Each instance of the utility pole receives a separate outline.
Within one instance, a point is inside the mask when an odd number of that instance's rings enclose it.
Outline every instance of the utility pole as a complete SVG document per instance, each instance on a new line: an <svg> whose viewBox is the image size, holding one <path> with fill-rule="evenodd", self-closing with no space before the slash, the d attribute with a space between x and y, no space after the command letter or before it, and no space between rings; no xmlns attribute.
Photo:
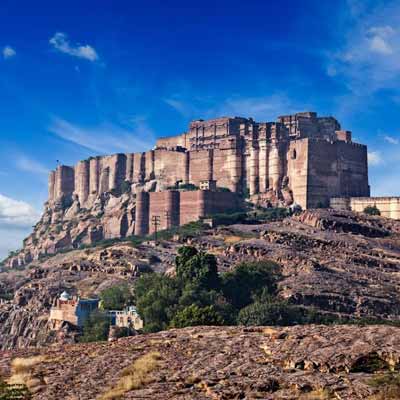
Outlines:
<svg viewBox="0 0 400 400"><path fill-rule="evenodd" d="M167 210L165 210L165 215L166 225L166 229L170 229L171 227L171 216L169 211Z"/></svg>
<svg viewBox="0 0 400 400"><path fill-rule="evenodd" d="M154 233L155 243L157 243L157 236L158 228L160 225L160 217L159 215L156 215L152 216L152 224L154 228Z"/></svg>

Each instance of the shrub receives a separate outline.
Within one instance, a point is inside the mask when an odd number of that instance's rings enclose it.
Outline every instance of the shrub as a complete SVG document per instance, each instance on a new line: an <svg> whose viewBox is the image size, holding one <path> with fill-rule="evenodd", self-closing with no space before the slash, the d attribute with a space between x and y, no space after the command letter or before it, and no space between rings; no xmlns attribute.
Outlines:
<svg viewBox="0 0 400 400"><path fill-rule="evenodd" d="M200 307L196 305L192 304L177 313L171 322L171 326L177 328L182 328L190 326L209 325L223 325L224 321L220 314L216 310L212 305L204 307Z"/></svg>
<svg viewBox="0 0 400 400"><path fill-rule="evenodd" d="M179 184L178 188L181 190L190 191L194 191L199 190L199 187L195 185L190 183L185 183L187 184Z"/></svg>
<svg viewBox="0 0 400 400"><path fill-rule="evenodd" d="M31 399L31 395L26 385L9 384L4 381L0 378L0 400L27 400Z"/></svg>
<svg viewBox="0 0 400 400"><path fill-rule="evenodd" d="M380 210L378 209L376 205L372 206L369 206L365 207L364 212L365 214L375 216L380 216L381 214Z"/></svg>
<svg viewBox="0 0 400 400"><path fill-rule="evenodd" d="M133 303L134 299L130 286L127 283L122 284L110 287L102 291L100 295L100 300L101 298L103 308L109 310L121 310L125 307Z"/></svg>
<svg viewBox="0 0 400 400"><path fill-rule="evenodd" d="M288 326L298 324L302 322L303 316L300 308L289 304L285 302L277 300L265 303L257 301L240 310L238 317L238 324L243 325L275 325Z"/></svg>
<svg viewBox="0 0 400 400"><path fill-rule="evenodd" d="M241 263L233 270L222 275L222 289L224 294L228 301L230 301L235 308L240 309L251 303L254 296L261 294L262 291L267 292L271 295L275 295L277 288L276 283L280 277L278 265L269 261L264 261L262 262L257 262Z"/></svg>
<svg viewBox="0 0 400 400"><path fill-rule="evenodd" d="M47 360L42 356L34 356L32 357L24 358L18 357L12 360L11 365L11 376L8 380L7 385L3 389L8 396L10 392L11 393L15 393L20 396L26 395L28 397L8 397L10 399L18 398L22 399L29 398L29 390L33 390L42 384L42 381L35 376L34 377L33 371L35 366ZM2 399L1 395L0 399ZM7 397L3 398L7 399Z"/></svg>
<svg viewBox="0 0 400 400"><path fill-rule="evenodd" d="M178 249L178 255L176 258L176 273L178 278L184 285L190 283L197 285L206 289L216 289L219 285L219 280L217 268L217 262L215 256L202 252L198 252L194 247L186 246Z"/></svg>
<svg viewBox="0 0 400 400"><path fill-rule="evenodd" d="M400 374L397 372L390 372L385 374L381 374L374 377L368 382L369 385L379 390L379 392L374 396L370 399L379 400L394 400L399 398L400 388Z"/></svg>
<svg viewBox="0 0 400 400"><path fill-rule="evenodd" d="M230 225L242 223L246 223L247 219L247 213L243 212L237 212L233 213L219 213L211 215L210 218L212 218L215 225Z"/></svg>
<svg viewBox="0 0 400 400"><path fill-rule="evenodd" d="M121 194L128 193L132 192L131 191L131 185L129 181L124 181L120 184L120 188L119 189Z"/></svg>
<svg viewBox="0 0 400 400"><path fill-rule="evenodd" d="M108 314L99 310L94 310L89 316L84 323L83 330L83 334L80 338L80 342L91 342L102 341L107 340L109 331L110 323L110 318Z"/></svg>

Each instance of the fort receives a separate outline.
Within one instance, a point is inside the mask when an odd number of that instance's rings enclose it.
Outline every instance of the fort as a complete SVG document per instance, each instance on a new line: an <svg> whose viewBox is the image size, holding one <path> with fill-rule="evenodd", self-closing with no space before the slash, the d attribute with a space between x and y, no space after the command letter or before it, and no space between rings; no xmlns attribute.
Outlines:
<svg viewBox="0 0 400 400"><path fill-rule="evenodd" d="M272 201L295 202L304 208L328 205L331 197L368 197L370 193L368 181L367 147L353 142L351 132L342 129L338 121L332 117L318 117L316 112L304 112L280 117L275 122L255 122L252 118L232 117L192 121L187 131L179 135L158 139L153 150L141 153L132 153L93 157L82 161L73 167L61 165L49 175L49 205L62 198L74 195L78 198L81 207L90 207L98 196L109 191L120 191L124 184L143 185L156 181L156 191L163 191L180 183L200 186L201 181L215 181L217 186L239 194L249 193L252 197L261 194Z"/></svg>
<svg viewBox="0 0 400 400"><path fill-rule="evenodd" d="M320 117L314 112L303 112L279 117L275 122L256 122L252 118L230 117L191 121L186 132L173 136L159 138L152 150L139 153L127 153L93 157L80 161L74 166L59 165L49 176L49 194L43 214L30 236L25 239L23 249L10 256L6 262L11 267L23 265L62 250L74 249L104 240L128 237L134 235L143 237L154 232L186 224L212 214L241 209L245 198L254 204L263 206L300 207L304 209L332 206L358 210L370 195L368 175L367 146L353 142L351 132L343 129L334 117ZM363 202L348 199L364 199Z"/></svg>

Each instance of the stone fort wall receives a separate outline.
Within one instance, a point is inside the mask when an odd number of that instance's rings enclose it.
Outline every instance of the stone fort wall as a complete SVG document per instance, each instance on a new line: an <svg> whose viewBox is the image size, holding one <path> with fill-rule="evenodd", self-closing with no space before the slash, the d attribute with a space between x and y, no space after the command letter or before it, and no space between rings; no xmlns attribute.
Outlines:
<svg viewBox="0 0 400 400"><path fill-rule="evenodd" d="M338 121L332 117L319 117L313 111L278 117L277 122L258 123L251 119L236 117L231 118L225 117L206 121L198 120L190 123L188 131L180 135L158 139L154 150L141 153L130 153L96 157L81 161L74 167L60 166L49 175L49 199L50 205L64 196L76 195L82 207L89 206L102 193L120 188L123 182L143 184L154 179L159 183L158 190L164 190L178 182L200 185L201 180L215 180L218 187L225 187L233 192L254 194L270 192L277 198L282 198L282 189L290 192L293 200L304 208L314 207L319 204L328 204L331 197L350 196L354 197L369 196L367 153L366 146L352 143L351 132L342 130Z"/></svg>
<svg viewBox="0 0 400 400"><path fill-rule="evenodd" d="M241 201L239 197L236 193L228 192L214 192L205 190L189 191L172 191L152 192L138 192L136 200L135 231L135 235L142 236L153 233L155 229L155 227L152 221L153 217L158 217L159 223L157 230L162 230L177 226L183 225L209 215L217 213L223 213L229 210L236 210L242 207Z"/></svg>
<svg viewBox="0 0 400 400"><path fill-rule="evenodd" d="M331 208L339 210L348 210L358 212L363 212L367 206L376 206L384 217L400 220L400 197L343 197L341 198L331 198L330 204Z"/></svg>

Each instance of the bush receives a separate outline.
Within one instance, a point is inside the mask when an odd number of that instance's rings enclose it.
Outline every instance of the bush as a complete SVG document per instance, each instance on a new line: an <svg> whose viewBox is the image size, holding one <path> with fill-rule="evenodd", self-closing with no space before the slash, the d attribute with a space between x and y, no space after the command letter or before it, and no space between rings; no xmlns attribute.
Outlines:
<svg viewBox="0 0 400 400"><path fill-rule="evenodd" d="M91 342L102 341L107 340L109 331L110 323L110 318L108 314L101 311L97 310L92 312L84 323L83 330L83 334L80 339L81 342Z"/></svg>
<svg viewBox="0 0 400 400"><path fill-rule="evenodd" d="M199 186L198 188L196 185L189 183L185 183L187 184L179 184L178 189L188 191L194 191L199 190Z"/></svg>
<svg viewBox="0 0 400 400"><path fill-rule="evenodd" d="M26 400L31 399L31 396L28 389L25 385L15 384L8 384L0 378L0 400Z"/></svg>
<svg viewBox="0 0 400 400"><path fill-rule="evenodd" d="M381 214L380 210L375 205L373 206L369 206L365 207L364 212L365 214L373 216L380 216Z"/></svg>
<svg viewBox="0 0 400 400"><path fill-rule="evenodd" d="M119 285L113 286L102 291L100 295L101 302L104 309L111 310L121 310L127 306L133 303L134 299L131 289L128 284L124 283Z"/></svg>
<svg viewBox="0 0 400 400"><path fill-rule="evenodd" d="M176 272L178 279L180 279L183 284L191 283L207 289L216 289L219 285L219 280L217 268L217 262L215 256L203 252L199 252L193 247L186 246L188 247L181 247L178 251L178 255L176 258Z"/></svg>
<svg viewBox="0 0 400 400"><path fill-rule="evenodd" d="M204 307L200 307L196 305L192 304L177 313L171 322L171 327L178 328L182 328L190 326L209 325L223 325L224 321L220 314L216 310L212 305Z"/></svg>
<svg viewBox="0 0 400 400"><path fill-rule="evenodd" d="M303 319L302 311L299 307L291 305L282 301L273 301L264 303L257 301L240 310L238 317L238 324L243 325L273 325L288 326L302 323Z"/></svg>
<svg viewBox="0 0 400 400"><path fill-rule="evenodd" d="M154 274L147 274L140 277L136 283L135 288L135 293L137 300L136 304L139 312L144 321L144 332L156 332L167 328L176 311L180 293L180 289L177 280L164 275Z"/></svg>
<svg viewBox="0 0 400 400"><path fill-rule="evenodd" d="M242 223L246 223L247 219L247 213L245 212L236 212L234 213L220 213L214 214L208 217L208 218L212 218L215 225L230 225Z"/></svg>
<svg viewBox="0 0 400 400"><path fill-rule="evenodd" d="M262 262L257 262L241 263L233 270L222 275L222 289L224 294L228 301L230 301L235 308L240 309L251 303L253 298L263 292L272 296L275 295L277 288L276 284L280 276L278 264L268 261L264 261Z"/></svg>
<svg viewBox="0 0 400 400"><path fill-rule="evenodd" d="M132 192L131 191L131 185L129 181L124 181L120 184L120 188L119 189L121 194L128 193Z"/></svg>

